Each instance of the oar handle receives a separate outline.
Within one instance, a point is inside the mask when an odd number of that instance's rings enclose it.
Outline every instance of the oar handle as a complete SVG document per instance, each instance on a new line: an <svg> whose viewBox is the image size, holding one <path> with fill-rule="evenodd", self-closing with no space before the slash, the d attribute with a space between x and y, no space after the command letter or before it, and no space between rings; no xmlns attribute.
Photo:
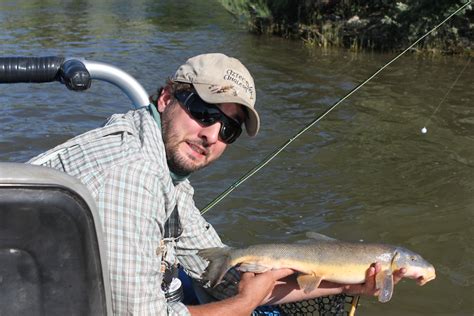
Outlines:
<svg viewBox="0 0 474 316"><path fill-rule="evenodd" d="M0 83L43 83L57 81L64 83L70 90L85 90L89 88L91 84L91 77L85 65L79 59L69 59L67 60L63 57L50 56L46 57L0 57Z"/></svg>

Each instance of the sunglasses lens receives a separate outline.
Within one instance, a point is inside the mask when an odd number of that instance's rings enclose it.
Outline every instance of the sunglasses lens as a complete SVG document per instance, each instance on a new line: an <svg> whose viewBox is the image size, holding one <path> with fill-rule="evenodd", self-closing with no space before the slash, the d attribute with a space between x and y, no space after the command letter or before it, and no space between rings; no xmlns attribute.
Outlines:
<svg viewBox="0 0 474 316"><path fill-rule="evenodd" d="M207 103L200 98L196 93L187 91L183 92L179 92L175 94L176 99L185 107L191 116L205 126L209 126L218 122L221 122L221 128L219 132L219 135L222 141L229 144L235 141L240 135L242 131L240 124L227 116L215 105Z"/></svg>
<svg viewBox="0 0 474 316"><path fill-rule="evenodd" d="M228 144L233 143L240 135L242 130L240 126L235 122L233 121L228 121L227 124L223 122L222 123L220 131L220 136L222 140Z"/></svg>
<svg viewBox="0 0 474 316"><path fill-rule="evenodd" d="M221 116L221 114L218 109L209 107L207 104L195 95L193 95L188 101L185 105L188 111L194 119L199 120L204 126L209 126L217 122Z"/></svg>

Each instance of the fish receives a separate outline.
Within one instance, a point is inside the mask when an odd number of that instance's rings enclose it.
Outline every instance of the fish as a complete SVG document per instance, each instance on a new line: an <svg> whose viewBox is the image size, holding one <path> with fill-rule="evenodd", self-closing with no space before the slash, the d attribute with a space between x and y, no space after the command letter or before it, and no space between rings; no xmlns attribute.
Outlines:
<svg viewBox="0 0 474 316"><path fill-rule="evenodd" d="M220 247L203 249L198 251L198 255L209 263L201 277L213 287L220 283L227 271L234 267L243 272L261 273L272 269L289 268L298 272L297 281L300 288L307 294L319 286L322 280L343 284L360 284L365 282L367 269L376 262L381 263L381 270L375 277L376 287L379 291L378 300L382 302L388 302L392 297L394 286L393 273L402 268L407 269L404 277L418 280L418 285L423 285L436 278L435 268L420 255L403 247L386 244L341 241L318 233L310 233L306 235L312 239L305 243L280 243L251 245L245 248Z"/></svg>

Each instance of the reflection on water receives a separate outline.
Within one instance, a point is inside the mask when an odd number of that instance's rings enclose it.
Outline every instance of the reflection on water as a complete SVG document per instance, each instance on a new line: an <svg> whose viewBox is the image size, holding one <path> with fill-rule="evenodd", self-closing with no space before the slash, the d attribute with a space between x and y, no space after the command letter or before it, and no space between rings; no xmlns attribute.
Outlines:
<svg viewBox="0 0 474 316"><path fill-rule="evenodd" d="M206 215L228 243L237 245L274 240L291 241L303 238L306 231L318 231L340 239L376 241L403 245L421 254L438 268L438 278L421 289L411 281L401 282L390 304L381 304L365 298L359 310L366 315L472 314L474 307L471 300L474 289L473 239L474 177L474 113L472 109L474 95L472 65L468 67L436 113L436 108L466 63L464 58L439 57L429 58L409 55L400 59L292 144L267 166L235 191ZM343 51L325 52L305 49L299 42L250 35L214 1L134 1L132 6L129 1L10 1L0 0L1 47L3 56L35 56L58 55L83 57L116 65L137 78L149 92L153 91L188 57L203 52L216 51L239 57L255 75L258 94L257 104L262 120L261 133L254 139L244 137L229 148L223 159L208 169L193 176L198 206L203 207L214 197L390 59L392 54L353 54ZM0 86L0 161L23 161L75 135L100 125L109 114L128 110L129 102L118 89L102 82L95 82L90 90L84 93L69 92L58 83L35 85L28 84ZM423 135L419 130L426 125L429 133Z"/></svg>

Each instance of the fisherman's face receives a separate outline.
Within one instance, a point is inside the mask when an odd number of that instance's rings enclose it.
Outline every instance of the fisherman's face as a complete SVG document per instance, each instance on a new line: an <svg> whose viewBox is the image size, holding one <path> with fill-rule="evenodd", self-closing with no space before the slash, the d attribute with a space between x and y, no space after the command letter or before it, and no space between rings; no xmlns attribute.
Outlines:
<svg viewBox="0 0 474 316"><path fill-rule="evenodd" d="M204 126L192 118L174 98L173 99L165 88L158 101L158 109L161 113L162 131L168 164L172 171L180 175L184 175L198 170L208 165L220 157L228 145L219 138L219 132L222 123L218 122L209 126ZM229 117L241 122L244 120L245 115L241 106L234 103L224 103L217 106Z"/></svg>

